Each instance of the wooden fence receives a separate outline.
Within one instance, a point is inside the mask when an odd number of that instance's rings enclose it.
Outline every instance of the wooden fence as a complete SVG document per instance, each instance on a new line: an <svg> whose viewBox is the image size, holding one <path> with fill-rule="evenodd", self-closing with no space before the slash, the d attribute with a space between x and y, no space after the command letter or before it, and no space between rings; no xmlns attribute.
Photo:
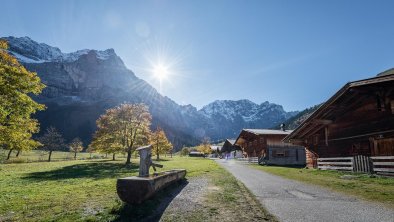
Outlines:
<svg viewBox="0 0 394 222"><path fill-rule="evenodd" d="M370 157L371 161L372 159L373 172L377 174L387 175L390 176L394 176L394 156L378 156L374 157Z"/></svg>
<svg viewBox="0 0 394 222"><path fill-rule="evenodd" d="M340 157L336 158L318 158L317 161L317 165L318 169L325 170L336 170L349 171L353 171L353 157Z"/></svg>
<svg viewBox="0 0 394 222"><path fill-rule="evenodd" d="M370 157L358 155L359 156L349 157L325 158L318 158L317 163L318 169L325 170L333 170L348 171L366 173L374 173L383 175L394 176L394 156L378 156Z"/></svg>
<svg viewBox="0 0 394 222"><path fill-rule="evenodd" d="M258 163L258 157L249 157L247 158L239 158L235 159L243 163Z"/></svg>

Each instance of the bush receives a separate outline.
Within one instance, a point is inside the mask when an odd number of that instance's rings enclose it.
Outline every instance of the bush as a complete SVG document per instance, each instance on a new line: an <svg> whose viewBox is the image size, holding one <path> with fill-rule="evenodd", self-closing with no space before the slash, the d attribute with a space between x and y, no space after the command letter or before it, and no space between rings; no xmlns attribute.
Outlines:
<svg viewBox="0 0 394 222"><path fill-rule="evenodd" d="M181 149L183 150L180 151L180 156L186 156L190 153L189 152L188 148L185 147Z"/></svg>

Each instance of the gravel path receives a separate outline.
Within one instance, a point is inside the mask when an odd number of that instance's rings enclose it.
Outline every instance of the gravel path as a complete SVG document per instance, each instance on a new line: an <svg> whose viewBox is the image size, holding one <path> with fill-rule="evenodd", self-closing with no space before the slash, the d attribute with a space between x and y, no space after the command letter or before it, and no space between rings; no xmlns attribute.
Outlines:
<svg viewBox="0 0 394 222"><path fill-rule="evenodd" d="M241 163L234 161L217 160L218 163L230 172L248 188L267 209L270 213L274 215L281 221L312 221L316 222L321 221L375 221L394 222L394 211L377 204L366 202L318 187L272 175L249 167Z"/></svg>
<svg viewBox="0 0 394 222"><path fill-rule="evenodd" d="M202 203L204 195L208 192L207 188L209 183L208 178L198 177L196 178L192 178L188 180L188 184L178 193L174 194L177 196L171 197L171 202L165 209L160 221L171 221L175 218L177 218L181 215L188 214L186 213L198 211L198 209L203 207Z"/></svg>

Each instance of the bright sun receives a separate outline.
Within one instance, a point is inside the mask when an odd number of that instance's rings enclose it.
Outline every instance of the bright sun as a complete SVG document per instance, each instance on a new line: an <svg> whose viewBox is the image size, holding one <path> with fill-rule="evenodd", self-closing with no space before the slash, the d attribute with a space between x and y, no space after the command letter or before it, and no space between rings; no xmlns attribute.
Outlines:
<svg viewBox="0 0 394 222"><path fill-rule="evenodd" d="M153 72L156 78L161 79L159 80L165 79L168 75L168 68L162 65L157 65L156 67L155 65Z"/></svg>

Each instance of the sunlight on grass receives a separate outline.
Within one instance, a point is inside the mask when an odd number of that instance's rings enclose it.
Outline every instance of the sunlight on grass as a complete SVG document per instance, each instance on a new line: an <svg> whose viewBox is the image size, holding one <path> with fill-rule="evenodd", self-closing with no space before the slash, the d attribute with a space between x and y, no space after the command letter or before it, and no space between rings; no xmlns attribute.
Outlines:
<svg viewBox="0 0 394 222"><path fill-rule="evenodd" d="M101 221L112 220L119 218L117 209L123 206L116 193L116 179L122 177L130 176L138 174L138 169L137 160L133 158L131 166L126 167L123 160L116 161L102 160L87 160L9 164L0 164L0 218L5 221L9 220L14 221L49 221L97 220ZM159 162L165 166L160 171L178 168L183 168L187 170L187 178L203 175L219 169L217 165L214 161L200 158L178 157L167 158ZM148 202L144 209L148 212L157 205L158 201L153 200Z"/></svg>
<svg viewBox="0 0 394 222"><path fill-rule="evenodd" d="M378 177L371 177L365 174L351 174L358 176L355 178L350 180L342 179L339 177L349 173L333 171L326 171L314 169L293 168L274 166L267 166L253 165L252 167L259 170L265 171L272 174L278 175L283 177L321 186L328 188L332 190L352 195L357 196L366 200L382 203L390 208L394 208L394 178Z"/></svg>

